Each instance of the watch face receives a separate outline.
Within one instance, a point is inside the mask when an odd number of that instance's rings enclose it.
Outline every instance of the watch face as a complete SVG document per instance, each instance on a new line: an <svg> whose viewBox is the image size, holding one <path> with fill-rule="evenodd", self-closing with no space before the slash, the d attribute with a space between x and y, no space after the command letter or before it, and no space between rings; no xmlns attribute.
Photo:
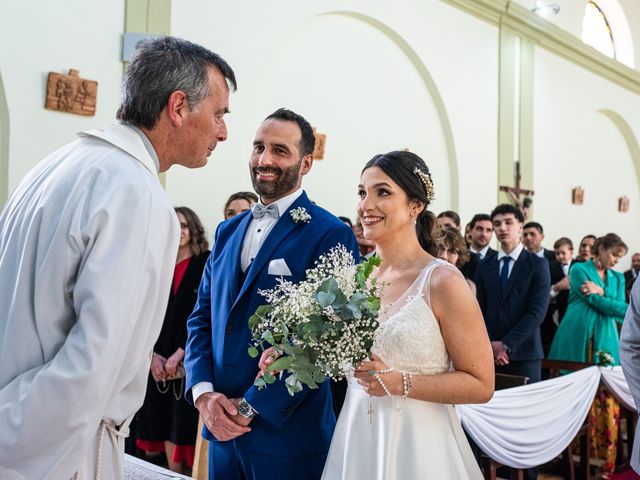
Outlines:
<svg viewBox="0 0 640 480"><path fill-rule="evenodd" d="M253 411L251 407L246 400L242 399L239 403L238 408L240 415L246 418L251 418L253 415Z"/></svg>

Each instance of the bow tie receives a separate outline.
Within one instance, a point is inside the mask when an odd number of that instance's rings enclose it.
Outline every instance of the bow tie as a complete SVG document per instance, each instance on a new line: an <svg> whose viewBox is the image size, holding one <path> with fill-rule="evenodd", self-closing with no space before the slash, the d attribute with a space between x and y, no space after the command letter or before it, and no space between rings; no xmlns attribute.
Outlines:
<svg viewBox="0 0 640 480"><path fill-rule="evenodd" d="M278 207L275 203L265 206L255 203L257 204L253 204L251 208L253 217L256 219L260 219L266 216L271 217L275 219L279 219L279 212Z"/></svg>

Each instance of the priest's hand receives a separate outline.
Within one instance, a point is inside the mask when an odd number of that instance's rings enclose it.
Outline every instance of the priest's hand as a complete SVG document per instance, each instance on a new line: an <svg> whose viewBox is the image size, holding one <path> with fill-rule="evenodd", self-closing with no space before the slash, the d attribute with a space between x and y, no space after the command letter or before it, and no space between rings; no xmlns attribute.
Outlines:
<svg viewBox="0 0 640 480"><path fill-rule="evenodd" d="M165 367L166 359L162 356L154 352L152 358L150 369L153 378L156 382L160 381L164 381L166 379L167 375L165 371Z"/></svg>
<svg viewBox="0 0 640 480"><path fill-rule="evenodd" d="M251 431L251 428L237 423L234 418L239 415L236 405L224 395L218 392L209 392L201 395L197 398L195 406L199 411L208 429L218 441L226 441L231 440Z"/></svg>

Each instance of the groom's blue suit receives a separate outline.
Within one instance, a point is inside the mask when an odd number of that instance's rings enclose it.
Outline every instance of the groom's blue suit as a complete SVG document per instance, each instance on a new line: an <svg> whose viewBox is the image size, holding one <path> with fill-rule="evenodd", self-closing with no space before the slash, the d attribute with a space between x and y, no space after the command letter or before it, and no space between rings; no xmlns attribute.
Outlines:
<svg viewBox="0 0 640 480"><path fill-rule="evenodd" d="M230 480L238 478L259 479L303 479L320 477L335 424L329 383L325 382L316 390L306 389L292 397L288 393L282 380L260 391L252 385L258 371L258 360L248 357L247 349L251 341L248 319L265 300L257 290L273 288L279 275L269 275L268 270L271 260L283 259L292 274L287 279L297 283L305 278L305 270L313 267L317 258L339 244L344 244L358 258L357 244L351 229L333 215L310 202L306 194L302 194L279 219L245 273L241 271L241 254L244 237L252 218L251 212L246 212L220 224L215 235L215 242L201 282L196 306L188 321L188 340L185 361L188 391L199 382L212 382L215 390L231 398L244 397L258 413L250 425L251 431L231 441L218 442L205 427L203 434L210 441L209 460L210 478ZM289 211L302 206L312 216L308 222L295 223Z"/></svg>

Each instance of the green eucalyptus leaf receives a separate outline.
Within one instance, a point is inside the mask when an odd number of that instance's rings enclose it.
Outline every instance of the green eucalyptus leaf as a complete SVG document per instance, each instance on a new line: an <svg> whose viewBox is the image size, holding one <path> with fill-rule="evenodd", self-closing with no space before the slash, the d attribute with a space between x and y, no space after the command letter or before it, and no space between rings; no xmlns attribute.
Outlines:
<svg viewBox="0 0 640 480"><path fill-rule="evenodd" d="M276 380L276 379L273 374L272 374L269 372L265 372L263 376L261 377L263 378L265 383L268 384L273 384Z"/></svg>
<svg viewBox="0 0 640 480"><path fill-rule="evenodd" d="M253 346L252 346L248 348L248 354L251 358L255 358L258 357L259 353L259 351Z"/></svg>
<svg viewBox="0 0 640 480"><path fill-rule="evenodd" d="M287 356L285 357L281 357L274 361L268 368L269 371L282 371L290 368L293 361L293 357Z"/></svg>
<svg viewBox="0 0 640 480"><path fill-rule="evenodd" d="M276 343L273 334L270 330L265 330L262 335L262 339L266 340L268 343L272 345Z"/></svg>
<svg viewBox="0 0 640 480"><path fill-rule="evenodd" d="M259 377L254 380L254 386L255 386L260 390L261 390L267 386L263 377Z"/></svg>
<svg viewBox="0 0 640 480"><path fill-rule="evenodd" d="M316 298L318 302L319 305L323 308L325 308L329 306L334 302L336 298L335 294L328 292L320 291L316 293Z"/></svg>

